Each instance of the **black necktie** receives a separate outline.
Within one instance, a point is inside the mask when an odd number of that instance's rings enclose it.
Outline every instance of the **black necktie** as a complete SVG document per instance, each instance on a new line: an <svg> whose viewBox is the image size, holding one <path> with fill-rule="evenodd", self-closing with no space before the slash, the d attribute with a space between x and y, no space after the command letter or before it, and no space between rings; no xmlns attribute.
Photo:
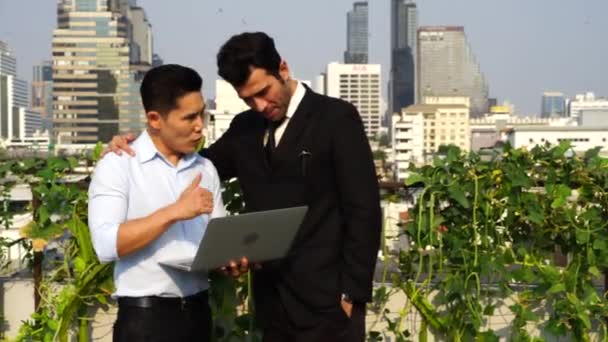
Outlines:
<svg viewBox="0 0 608 342"><path fill-rule="evenodd" d="M271 162L272 164L272 155L276 147L275 134L277 128L285 121L286 117L285 115L284 117L279 120L275 121L269 121L268 124L268 137L267 142L265 146L265 151L266 157L270 164Z"/></svg>

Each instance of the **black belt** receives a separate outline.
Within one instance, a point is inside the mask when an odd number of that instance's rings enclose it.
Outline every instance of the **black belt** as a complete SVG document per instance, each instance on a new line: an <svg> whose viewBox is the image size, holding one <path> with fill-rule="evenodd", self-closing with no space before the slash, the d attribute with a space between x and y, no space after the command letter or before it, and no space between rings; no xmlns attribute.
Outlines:
<svg viewBox="0 0 608 342"><path fill-rule="evenodd" d="M154 296L132 297L119 297L118 300L119 307L124 306L130 307L147 308L181 309L191 306L202 305L206 305L208 301L208 291L206 290L193 295L185 297L166 297Z"/></svg>

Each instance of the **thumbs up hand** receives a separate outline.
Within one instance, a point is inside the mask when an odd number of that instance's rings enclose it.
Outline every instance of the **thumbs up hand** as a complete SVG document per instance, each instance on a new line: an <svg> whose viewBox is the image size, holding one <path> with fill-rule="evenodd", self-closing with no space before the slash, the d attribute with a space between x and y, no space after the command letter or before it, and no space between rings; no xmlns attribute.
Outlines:
<svg viewBox="0 0 608 342"><path fill-rule="evenodd" d="M213 194L209 191L199 185L202 179L202 175L200 172L192 182L182 193L179 198L175 203L176 217L179 220L185 220L193 218L202 214L210 214L213 210Z"/></svg>

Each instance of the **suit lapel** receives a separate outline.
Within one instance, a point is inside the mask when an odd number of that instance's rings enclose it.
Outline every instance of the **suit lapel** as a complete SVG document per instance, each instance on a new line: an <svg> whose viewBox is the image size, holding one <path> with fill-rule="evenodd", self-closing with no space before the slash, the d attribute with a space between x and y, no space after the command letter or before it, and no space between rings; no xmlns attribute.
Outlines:
<svg viewBox="0 0 608 342"><path fill-rule="evenodd" d="M310 89L306 88L306 92L293 116L289 121L285 131L279 143L274 152L273 163L273 168L278 168L283 161L289 157L288 153L297 153L294 148L298 141L298 139L301 135L311 123L311 117L314 111L314 95Z"/></svg>

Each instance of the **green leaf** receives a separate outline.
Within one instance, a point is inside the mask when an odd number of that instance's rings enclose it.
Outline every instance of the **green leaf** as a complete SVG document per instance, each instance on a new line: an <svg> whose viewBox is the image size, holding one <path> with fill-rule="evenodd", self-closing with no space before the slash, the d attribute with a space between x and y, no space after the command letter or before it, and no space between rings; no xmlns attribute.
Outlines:
<svg viewBox="0 0 608 342"><path fill-rule="evenodd" d="M533 312L520 304L514 304L509 307L518 317L524 321L536 321L539 319L537 315Z"/></svg>
<svg viewBox="0 0 608 342"><path fill-rule="evenodd" d="M50 319L46 322L46 323L49 328L54 331L56 331L58 327L58 325L57 321Z"/></svg>
<svg viewBox="0 0 608 342"><path fill-rule="evenodd" d="M101 158L101 154L103 151L103 143L101 142L97 142L92 152L91 158L93 161L97 161Z"/></svg>
<svg viewBox="0 0 608 342"><path fill-rule="evenodd" d="M494 315L494 312L496 308L494 305L490 304L486 306L483 311L483 315L487 316L491 316Z"/></svg>
<svg viewBox="0 0 608 342"><path fill-rule="evenodd" d="M49 218L49 214L47 209L45 206L41 206L38 210L38 224L43 227Z"/></svg>
<svg viewBox="0 0 608 342"><path fill-rule="evenodd" d="M530 211L527 217L530 221L536 224L541 225L544 223L544 216L540 213L539 212L530 210Z"/></svg>
<svg viewBox="0 0 608 342"><path fill-rule="evenodd" d="M602 275L599 269L595 266L591 266L588 270L589 273L593 275L593 276L598 278L602 276Z"/></svg>
<svg viewBox="0 0 608 342"><path fill-rule="evenodd" d="M546 329L554 335L557 336L563 336L567 333L567 328L565 324L556 318L551 318L548 322L546 326Z"/></svg>
<svg viewBox="0 0 608 342"><path fill-rule="evenodd" d="M479 334L477 336L475 339L476 342L498 342L499 340L498 336L491 330L487 331L486 331Z"/></svg>
<svg viewBox="0 0 608 342"><path fill-rule="evenodd" d="M107 305L108 301L107 302L107 297L105 295L99 294L95 296L96 298L101 304L106 305Z"/></svg>
<svg viewBox="0 0 608 342"><path fill-rule="evenodd" d="M78 256L73 259L73 262L74 268L77 274L82 274L85 269L86 269L87 265L83 258Z"/></svg>
<svg viewBox="0 0 608 342"><path fill-rule="evenodd" d="M583 245L589 242L590 234L588 231L584 230L577 229L575 233L577 243L581 245Z"/></svg>
<svg viewBox="0 0 608 342"><path fill-rule="evenodd" d="M458 202L461 206L465 208L469 208L470 206L469 201L468 201L464 192L461 187L457 185L453 185L448 188L448 192L449 192L451 198Z"/></svg>
<svg viewBox="0 0 608 342"><path fill-rule="evenodd" d="M586 312L580 311L579 311L577 315L578 319L583 323L586 329L590 329L591 328L591 324L589 316Z"/></svg>
<svg viewBox="0 0 608 342"><path fill-rule="evenodd" d="M76 168L78 165L78 159L72 156L68 156L70 157L67 157L68 165L69 163L69 168L72 169Z"/></svg>
<svg viewBox="0 0 608 342"><path fill-rule="evenodd" d="M49 168L44 168L46 169L43 169L38 172L37 172L36 176L40 177L45 180L48 181L49 181L54 178L54 174L55 175L54 171Z"/></svg>
<svg viewBox="0 0 608 342"><path fill-rule="evenodd" d="M566 290L565 284L561 283L557 283L552 286L551 287L548 291L549 294L554 294L559 293L567 291Z"/></svg>
<svg viewBox="0 0 608 342"><path fill-rule="evenodd" d="M425 180L423 176L417 173L412 173L405 181L405 185L410 186L417 183L425 183Z"/></svg>
<svg viewBox="0 0 608 342"><path fill-rule="evenodd" d="M598 146L598 147L593 148L585 152L584 157L585 161L586 160L598 157L599 155L600 150L601 152L602 147Z"/></svg>
<svg viewBox="0 0 608 342"><path fill-rule="evenodd" d="M76 239L78 244L80 257L81 256L86 264L97 261L96 255L93 247L89 229L85 223L79 218L77 214L74 214L68 222L68 226L72 234Z"/></svg>
<svg viewBox="0 0 608 342"><path fill-rule="evenodd" d="M536 278L536 277L534 273L530 268L531 267L523 266L519 269L517 269L512 272L512 274L515 280L520 281L525 283L529 283L533 282Z"/></svg>
<svg viewBox="0 0 608 342"><path fill-rule="evenodd" d="M596 239L594 239L593 244L593 249L598 250L608 250L608 245L607 241L600 238Z"/></svg>

